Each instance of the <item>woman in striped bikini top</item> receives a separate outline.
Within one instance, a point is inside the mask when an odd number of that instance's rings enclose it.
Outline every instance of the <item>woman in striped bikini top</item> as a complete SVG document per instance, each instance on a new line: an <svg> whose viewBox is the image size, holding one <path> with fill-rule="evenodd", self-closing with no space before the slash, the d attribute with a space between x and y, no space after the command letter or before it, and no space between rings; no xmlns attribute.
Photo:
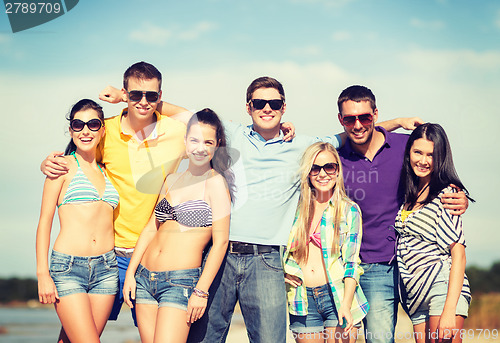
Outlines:
<svg viewBox="0 0 500 343"><path fill-rule="evenodd" d="M106 323L103 313L110 313L118 286L118 269L114 249L113 210L118 206L119 198L116 190L107 178L96 160L98 144L104 136L104 115L101 107L92 100L84 99L74 105L69 115L71 140L66 150L64 158L68 169L67 173L55 178L47 178L44 185L40 217L37 230L36 247L39 299L43 303L57 303L56 310L63 326L60 336L72 341L84 336L88 341L99 341L99 337ZM54 244L50 260L50 270L48 261L50 238L53 218L56 208L59 216L60 230ZM75 313L78 313L79 326L71 325Z"/></svg>

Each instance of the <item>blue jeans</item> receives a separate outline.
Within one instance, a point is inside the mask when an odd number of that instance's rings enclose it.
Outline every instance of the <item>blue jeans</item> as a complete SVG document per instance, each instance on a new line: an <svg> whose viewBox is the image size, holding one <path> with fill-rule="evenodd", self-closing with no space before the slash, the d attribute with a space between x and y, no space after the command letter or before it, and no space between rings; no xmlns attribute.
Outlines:
<svg viewBox="0 0 500 343"><path fill-rule="evenodd" d="M118 256L116 258L118 263L119 275L119 290L116 295L112 310L108 320L116 321L122 307L124 300L123 293L123 289L126 271L130 262L130 258L126 257ZM131 310L133 320L136 327L137 327L137 320L136 318L135 305Z"/></svg>
<svg viewBox="0 0 500 343"><path fill-rule="evenodd" d="M203 318L192 325L188 342L225 342L236 302L239 302L250 342L286 343L286 327L287 309L284 276L281 260L281 252L272 250L272 252L259 254L235 254L227 253L218 274L212 284L210 291L209 307Z"/></svg>
<svg viewBox="0 0 500 343"><path fill-rule="evenodd" d="M360 277L360 285L370 305L370 309L367 315L363 320L365 332L365 338L367 343L394 343L394 333L397 320L398 304L399 300L398 291L398 277L396 264L376 263L362 263L361 266L364 270L364 274Z"/></svg>

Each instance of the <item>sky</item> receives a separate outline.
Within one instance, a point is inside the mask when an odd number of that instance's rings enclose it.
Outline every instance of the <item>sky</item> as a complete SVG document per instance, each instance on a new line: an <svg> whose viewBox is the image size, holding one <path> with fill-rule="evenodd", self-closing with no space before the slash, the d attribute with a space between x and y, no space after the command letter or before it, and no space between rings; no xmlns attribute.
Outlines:
<svg viewBox="0 0 500 343"><path fill-rule="evenodd" d="M124 69L138 61L146 61L155 65L163 74L163 99L192 110L210 107L225 119L250 124L250 118L245 111L245 91L251 80L261 76L272 76L281 81L285 88L287 107L284 119L295 124L298 134L325 135L343 131L337 119L336 99L343 89L354 84L366 85L376 94L379 120L419 115L424 121L439 123L445 128L451 143L455 165L461 179L475 200L463 217L468 265L487 267L500 259L498 247L500 223L495 219L497 196L500 192L498 177L500 162L494 153L500 139L495 130L500 127L500 118L497 107L500 91L500 2L493 0L474 2L466 0L281 0L267 1L200 0L184 1L136 0L81 1L70 11L48 23L13 34L3 6L0 15L0 98L3 104L0 116L3 123L0 203L0 277L36 277L35 240L44 177L39 170L41 161L52 151L64 149L69 139L65 117L72 105L82 98L98 99L99 92L108 84L120 88ZM107 117L118 114L123 106L101 103ZM58 235L59 227L56 219L52 232L52 240Z"/></svg>

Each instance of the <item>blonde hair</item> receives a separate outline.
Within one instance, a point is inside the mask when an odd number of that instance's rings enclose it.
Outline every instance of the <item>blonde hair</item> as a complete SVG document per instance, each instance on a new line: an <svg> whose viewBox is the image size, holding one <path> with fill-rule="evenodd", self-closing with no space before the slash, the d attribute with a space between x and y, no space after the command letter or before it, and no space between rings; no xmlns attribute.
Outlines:
<svg viewBox="0 0 500 343"><path fill-rule="evenodd" d="M322 152L326 151L331 153L335 158L339 166L337 173L337 180L333 191L332 200L335 209L334 224L334 238L331 251L338 252L339 248L339 226L342 215L341 211L343 206L340 206L343 202L348 201L345 191L342 165L338 154L335 148L329 143L317 142L307 148L302 157L299 170L300 182L300 198L298 208L299 213L295 225L297 226L296 235L297 246L293 253L294 258L299 264L307 260L309 251L309 233L314 213L314 189L310 183L309 174L315 159Z"/></svg>

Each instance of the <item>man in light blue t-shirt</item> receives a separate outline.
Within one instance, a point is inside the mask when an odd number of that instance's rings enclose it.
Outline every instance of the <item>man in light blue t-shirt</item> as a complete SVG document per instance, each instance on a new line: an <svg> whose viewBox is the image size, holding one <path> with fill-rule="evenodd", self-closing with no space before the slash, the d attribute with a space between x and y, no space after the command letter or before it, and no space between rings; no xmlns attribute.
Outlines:
<svg viewBox="0 0 500 343"><path fill-rule="evenodd" d="M229 146L239 152L240 157L232 168L235 175L236 191L231 217L229 249L226 258L210 290L209 308L206 314L200 321L193 324L188 342L224 342L228 333L232 315L238 300L249 337L251 342L285 342L287 310L284 276L281 259L283 247L287 242L299 198L299 178L298 173L299 163L303 153L308 146L319 140L328 142L338 148L346 138L339 136L317 138L298 135L291 141L285 141L284 136L280 129L280 123L286 108L284 89L280 82L270 77L262 77L253 81L247 89L247 111L252 119L252 125L246 126L224 121ZM400 120L392 120L381 124L390 131L400 127Z"/></svg>

